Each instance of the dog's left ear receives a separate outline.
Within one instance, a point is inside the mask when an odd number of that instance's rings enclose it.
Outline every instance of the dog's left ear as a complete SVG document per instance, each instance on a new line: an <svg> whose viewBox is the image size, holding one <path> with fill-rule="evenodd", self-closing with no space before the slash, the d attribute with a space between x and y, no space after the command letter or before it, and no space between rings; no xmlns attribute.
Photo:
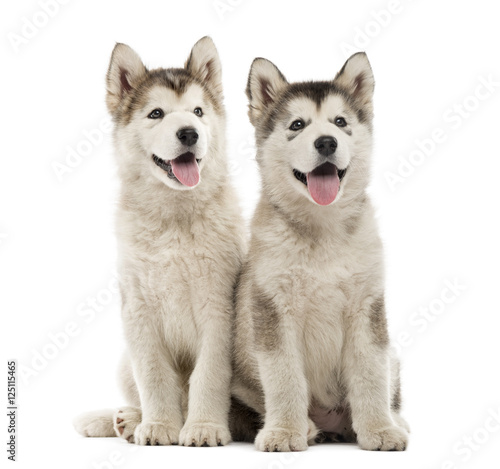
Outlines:
<svg viewBox="0 0 500 469"><path fill-rule="evenodd" d="M221 65L218 53L214 43L210 37L206 36L199 40L193 47L185 65L185 69L191 73L195 77L203 83L207 83L210 89L220 96L222 96L222 78Z"/></svg>
<svg viewBox="0 0 500 469"><path fill-rule="evenodd" d="M357 101L363 106L371 107L374 89L374 79L371 67L366 54L361 52L353 55L348 59L342 68L337 74L334 80L334 83L344 89Z"/></svg>

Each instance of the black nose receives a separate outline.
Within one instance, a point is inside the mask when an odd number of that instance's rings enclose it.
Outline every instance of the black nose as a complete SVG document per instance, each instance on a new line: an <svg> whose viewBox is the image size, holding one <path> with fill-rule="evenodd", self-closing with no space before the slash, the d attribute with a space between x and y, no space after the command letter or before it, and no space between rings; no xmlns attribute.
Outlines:
<svg viewBox="0 0 500 469"><path fill-rule="evenodd" d="M194 128L184 128L179 130L176 134L178 138L182 143L183 145L190 146L196 144L196 143L198 139L198 134Z"/></svg>
<svg viewBox="0 0 500 469"><path fill-rule="evenodd" d="M320 136L314 143L315 147L321 155L327 157L331 155L336 151L337 145L337 141L334 137L328 136Z"/></svg>

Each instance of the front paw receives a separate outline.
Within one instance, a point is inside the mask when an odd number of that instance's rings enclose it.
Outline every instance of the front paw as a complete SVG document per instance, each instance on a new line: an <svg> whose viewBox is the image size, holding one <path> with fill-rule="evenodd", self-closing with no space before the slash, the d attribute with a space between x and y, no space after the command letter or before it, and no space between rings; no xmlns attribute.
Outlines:
<svg viewBox="0 0 500 469"><path fill-rule="evenodd" d="M134 434L134 440L136 445L177 445L179 440L179 429L168 424L157 422L146 422L144 423L140 423L136 428Z"/></svg>
<svg viewBox="0 0 500 469"><path fill-rule="evenodd" d="M408 434L404 429L397 426L388 427L376 430L369 430L359 431L357 434L357 439L359 444L362 449L376 451L378 450L383 451L403 451L406 449L408 442Z"/></svg>
<svg viewBox="0 0 500 469"><path fill-rule="evenodd" d="M231 441L231 436L227 426L209 423L192 423L186 422L180 433L179 441L182 446L194 446L198 447L203 446L207 447L214 446L223 446L227 444Z"/></svg>
<svg viewBox="0 0 500 469"><path fill-rule="evenodd" d="M300 432L295 429L273 428L268 428L264 427L258 434L255 441L256 450L267 452L278 452L303 451L308 448L307 440L309 434Z"/></svg>

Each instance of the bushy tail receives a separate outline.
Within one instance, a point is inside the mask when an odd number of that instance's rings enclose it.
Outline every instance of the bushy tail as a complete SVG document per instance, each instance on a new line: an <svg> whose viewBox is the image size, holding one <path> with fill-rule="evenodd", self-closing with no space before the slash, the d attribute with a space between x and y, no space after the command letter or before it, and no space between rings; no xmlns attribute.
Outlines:
<svg viewBox="0 0 500 469"><path fill-rule="evenodd" d="M117 437L113 425L113 417L116 411L115 409L106 409L84 413L75 418L73 422L74 427L78 433L85 437Z"/></svg>

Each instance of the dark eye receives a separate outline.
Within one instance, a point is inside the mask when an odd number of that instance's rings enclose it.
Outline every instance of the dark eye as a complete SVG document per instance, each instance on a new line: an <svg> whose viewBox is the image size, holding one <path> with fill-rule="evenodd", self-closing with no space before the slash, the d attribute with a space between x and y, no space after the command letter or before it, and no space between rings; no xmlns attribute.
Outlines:
<svg viewBox="0 0 500 469"><path fill-rule="evenodd" d="M335 125L337 125L339 127L345 127L347 124L346 120L342 117L337 117L335 120Z"/></svg>
<svg viewBox="0 0 500 469"><path fill-rule="evenodd" d="M158 119L163 117L164 116L164 112L160 109L158 108L154 110L148 115L148 118L153 119Z"/></svg>
<svg viewBox="0 0 500 469"><path fill-rule="evenodd" d="M202 117L203 116L203 112L201 108L199 107L198 107L194 109L194 114L199 117Z"/></svg>
<svg viewBox="0 0 500 469"><path fill-rule="evenodd" d="M305 124L303 120L299 119L299 120L294 121L289 128L290 130L297 131L303 129L305 126Z"/></svg>

